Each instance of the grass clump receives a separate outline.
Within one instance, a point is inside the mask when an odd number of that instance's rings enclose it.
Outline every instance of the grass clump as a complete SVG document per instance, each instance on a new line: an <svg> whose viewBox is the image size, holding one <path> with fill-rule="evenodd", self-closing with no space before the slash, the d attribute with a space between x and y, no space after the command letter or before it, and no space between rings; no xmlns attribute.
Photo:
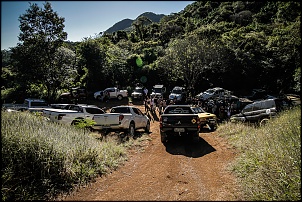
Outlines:
<svg viewBox="0 0 302 202"><path fill-rule="evenodd" d="M102 142L91 136L89 130L56 124L47 121L42 117L38 117L27 112L11 113L2 111L1 120L2 167L2 186L1 191L3 200L48 200L60 193L70 190L74 184L86 183L95 177L117 167L126 157L125 148L113 141Z"/></svg>
<svg viewBox="0 0 302 202"><path fill-rule="evenodd" d="M299 106L293 109L281 112L278 117L270 120L266 126L259 127L242 123L230 123L222 124L217 130L219 135L227 138L229 142L239 149L240 155L236 161L232 166L233 171L238 175L241 182L246 200L301 200L301 112L301 107Z"/></svg>

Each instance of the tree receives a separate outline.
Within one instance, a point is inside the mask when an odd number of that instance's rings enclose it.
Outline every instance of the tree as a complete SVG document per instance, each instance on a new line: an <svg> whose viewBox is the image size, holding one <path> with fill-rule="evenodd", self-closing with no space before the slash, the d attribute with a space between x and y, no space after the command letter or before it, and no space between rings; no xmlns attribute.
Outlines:
<svg viewBox="0 0 302 202"><path fill-rule="evenodd" d="M19 17L20 25L20 33L18 38L21 43L18 43L17 47L12 49L13 53L12 57L17 61L17 67L18 73L25 83L27 88L31 84L42 84L47 89L47 97L50 101L55 98L50 96L56 94L52 92L59 87L54 84L58 83L60 85L57 79L58 79L62 72L58 71L59 70L65 71L63 63L55 63L56 59L54 58L58 57L58 49L67 37L67 33L63 31L65 26L64 25L65 18L60 17L53 10L50 3L46 2L44 5L44 9L39 8L37 4L31 4L27 12ZM56 65L62 65L59 67ZM52 77L49 77L51 73Z"/></svg>
<svg viewBox="0 0 302 202"><path fill-rule="evenodd" d="M203 72L203 69L207 67L209 64L207 55L207 51L209 51L209 47L206 46L206 44L202 44L202 40L200 42L196 36L192 36L172 41L169 46L166 50L166 55L159 59L158 67L168 73L169 77L175 81L180 80L184 83L187 88L193 88L197 82L198 79Z"/></svg>
<svg viewBox="0 0 302 202"><path fill-rule="evenodd" d="M108 85L108 82L104 73L105 71L106 57L106 53L107 45L103 45L100 43L95 39L87 38L80 45L78 49L78 52L80 56L78 63L79 69L83 69L82 70L86 69L88 70L87 75L85 80L87 89L95 90L99 90L106 85Z"/></svg>
<svg viewBox="0 0 302 202"><path fill-rule="evenodd" d="M145 30L144 29L144 25L149 24L147 23L152 23L152 21L148 18L145 16L141 16L131 24L135 27L136 32L140 39L141 40L143 41L144 39Z"/></svg>

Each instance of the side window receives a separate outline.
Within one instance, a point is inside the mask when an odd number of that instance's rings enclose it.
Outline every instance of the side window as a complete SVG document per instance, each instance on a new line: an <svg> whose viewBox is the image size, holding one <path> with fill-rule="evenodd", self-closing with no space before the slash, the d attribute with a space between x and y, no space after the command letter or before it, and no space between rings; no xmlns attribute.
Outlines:
<svg viewBox="0 0 302 202"><path fill-rule="evenodd" d="M96 108L86 108L86 112L90 114L102 114L105 112L103 110Z"/></svg>
<svg viewBox="0 0 302 202"><path fill-rule="evenodd" d="M276 107L275 104L274 100L269 100L262 103L265 105L265 108L271 108Z"/></svg>
<svg viewBox="0 0 302 202"><path fill-rule="evenodd" d="M198 113L203 113L201 108L196 108L198 109Z"/></svg>
<svg viewBox="0 0 302 202"><path fill-rule="evenodd" d="M261 108L261 103L263 102L257 102L259 103L254 103L253 111L258 110L262 109Z"/></svg>
<svg viewBox="0 0 302 202"><path fill-rule="evenodd" d="M261 107L262 109L266 109L269 108L268 105L269 107L268 102L262 102Z"/></svg>
<svg viewBox="0 0 302 202"><path fill-rule="evenodd" d="M246 106L245 107L242 111L243 112L249 112L253 110L253 105L255 104L250 104Z"/></svg>
<svg viewBox="0 0 302 202"><path fill-rule="evenodd" d="M137 108L133 108L134 113L138 115L142 115L142 114Z"/></svg>

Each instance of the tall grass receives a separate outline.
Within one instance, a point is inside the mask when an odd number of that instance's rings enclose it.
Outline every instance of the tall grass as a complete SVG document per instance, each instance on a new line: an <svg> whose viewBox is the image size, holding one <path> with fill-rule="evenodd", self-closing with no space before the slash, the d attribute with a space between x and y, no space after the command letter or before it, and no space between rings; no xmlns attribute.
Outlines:
<svg viewBox="0 0 302 202"><path fill-rule="evenodd" d="M52 123L46 121L41 117L37 117L27 112L17 113L2 112L1 119L2 164L2 186L1 190L2 196L2 200L39 200L44 199L48 200L60 193L60 192L67 191L75 184L85 183L97 176L117 167L126 158L125 151L125 147L113 141L99 141L90 135L89 131L69 126L65 126Z"/></svg>
<svg viewBox="0 0 302 202"><path fill-rule="evenodd" d="M278 117L270 120L267 125L260 127L239 123L228 123L220 125L217 130L218 134L228 139L235 147L239 149L240 154L236 161L232 166L233 171L237 174L241 182L246 200L301 200L301 106L296 107L296 108L280 113Z"/></svg>

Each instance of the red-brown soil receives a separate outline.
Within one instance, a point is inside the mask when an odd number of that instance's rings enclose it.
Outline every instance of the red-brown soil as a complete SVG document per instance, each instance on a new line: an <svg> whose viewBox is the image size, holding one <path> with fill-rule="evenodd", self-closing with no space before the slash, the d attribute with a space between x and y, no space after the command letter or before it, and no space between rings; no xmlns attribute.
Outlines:
<svg viewBox="0 0 302 202"><path fill-rule="evenodd" d="M164 200L169 201L180 200L184 201L193 200L219 201L234 200L243 200L239 186L234 175L228 169L230 164L234 159L238 152L231 146L223 138L218 136L216 132L210 132L205 128L200 134L200 143L194 143L181 137L173 139L165 146L160 142L159 123L156 118L151 124L151 130L150 135L151 141L147 141L143 148L130 150L128 160L115 171L105 176L97 178L96 181L75 191L68 196L62 197L58 200L84 201L103 200L109 201L126 200L158 200L156 201ZM143 105L137 105L143 112L144 110Z"/></svg>

